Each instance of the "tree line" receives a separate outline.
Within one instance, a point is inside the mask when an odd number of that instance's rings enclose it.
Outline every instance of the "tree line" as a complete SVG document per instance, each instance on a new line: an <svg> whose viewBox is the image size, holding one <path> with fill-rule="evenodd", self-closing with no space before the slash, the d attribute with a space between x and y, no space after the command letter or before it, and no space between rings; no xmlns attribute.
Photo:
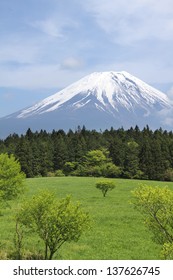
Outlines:
<svg viewBox="0 0 173 280"><path fill-rule="evenodd" d="M5 139L0 141L0 153L4 153L13 154L20 162L22 170L27 177L46 176L85 176L120 177L125 178L173 181L173 132L160 129L153 131L147 126L140 130L138 126L126 130L122 128L116 129L113 128L102 131L88 130L84 127L79 127L74 131L70 129L67 133L63 130L48 132L44 130L34 132L29 129L22 135L14 134L10 135Z"/></svg>

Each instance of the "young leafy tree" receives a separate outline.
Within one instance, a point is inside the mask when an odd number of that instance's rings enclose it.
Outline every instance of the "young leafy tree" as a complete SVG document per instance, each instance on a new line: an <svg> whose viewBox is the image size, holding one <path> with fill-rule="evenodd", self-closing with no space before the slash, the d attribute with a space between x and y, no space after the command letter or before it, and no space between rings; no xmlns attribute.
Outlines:
<svg viewBox="0 0 173 280"><path fill-rule="evenodd" d="M102 180L102 181L97 182L96 184L96 188L99 189L102 193L104 198L106 196L107 192L115 188L115 184L111 181Z"/></svg>
<svg viewBox="0 0 173 280"><path fill-rule="evenodd" d="M135 207L144 215L146 224L153 234L154 240L158 243L162 245L164 250L169 248L169 254L171 254L170 249L173 248L173 191L172 191L166 187L162 188L143 185L142 186L133 191L134 200L133 202Z"/></svg>
<svg viewBox="0 0 173 280"><path fill-rule="evenodd" d="M9 155L7 154L0 154L0 198L3 200L8 201L6 200L11 200L18 197L20 193L22 193L24 189L23 185L23 181L25 177L24 173L22 172L21 171L21 167L19 162L15 159L14 155L7 156Z"/></svg>
<svg viewBox="0 0 173 280"><path fill-rule="evenodd" d="M90 220L88 214L82 210L80 204L73 204L69 196L59 201L55 197L54 193L47 191L43 191L32 197L32 199L24 204L22 208L18 214L17 220L22 224L29 228L39 236L39 238L43 240L45 247L44 252L44 258L49 260L53 258L54 255L65 242L78 241L83 231L89 228Z"/></svg>
<svg viewBox="0 0 173 280"><path fill-rule="evenodd" d="M87 165L92 166L100 166L107 161L106 155L104 154L108 151L96 150L92 150L88 152L85 157L86 163Z"/></svg>
<svg viewBox="0 0 173 280"><path fill-rule="evenodd" d="M120 176L121 171L119 167L115 166L112 161L109 157L109 152L107 149L104 149L100 150L92 150L88 152L84 158L84 163L79 166L84 168L81 168L81 174L79 175L92 176L101 177L99 176L108 177L118 177L119 174Z"/></svg>

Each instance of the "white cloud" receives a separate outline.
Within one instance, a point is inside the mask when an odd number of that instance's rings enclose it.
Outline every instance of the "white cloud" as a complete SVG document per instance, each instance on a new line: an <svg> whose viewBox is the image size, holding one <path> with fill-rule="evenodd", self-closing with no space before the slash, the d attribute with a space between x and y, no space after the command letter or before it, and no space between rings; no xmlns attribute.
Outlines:
<svg viewBox="0 0 173 280"><path fill-rule="evenodd" d="M77 27L77 23L73 20L69 18L68 19L65 15L63 16L58 15L56 16L57 17L53 16L50 18L45 19L41 20L38 20L30 24L31 26L52 37L62 38L66 37L66 34L64 30L67 28L75 28Z"/></svg>
<svg viewBox="0 0 173 280"><path fill-rule="evenodd" d="M18 39L10 36L7 41L6 41L0 45L0 62L3 63L9 62L12 63L16 62L19 63L23 64L24 63L34 63L37 61L40 51L40 45L35 41L31 41Z"/></svg>
<svg viewBox="0 0 173 280"><path fill-rule="evenodd" d="M65 87L81 78L87 74L85 72L79 71L81 72L75 71L67 71L62 69L61 70L59 65L49 64L42 65L36 64L38 65L29 65L22 68L22 67L17 70L15 69L0 69L0 81L1 87L6 87L6 86L10 87L21 88L33 89L46 88L52 88L54 87L61 88Z"/></svg>
<svg viewBox="0 0 173 280"><path fill-rule="evenodd" d="M86 0L83 4L86 8L92 15L95 19L100 28L106 32L106 33L111 34L118 43L126 44L128 43L130 44L142 40L154 38L158 39L167 40L173 40L173 20L172 16L173 8L173 4L172 0L159 1L155 0L131 0L130 2L126 0L116 0L118 1L106 0L108 1L102 0L99 1L95 0Z"/></svg>
<svg viewBox="0 0 173 280"><path fill-rule="evenodd" d="M59 63L40 63L36 61L35 63L20 65L20 67L7 67L5 66L0 68L0 83L2 87L31 88L35 89L42 88L51 88L53 87L62 88L95 71L126 71L150 84L155 83L161 83L159 82L167 83L172 80L172 73L168 67L163 69L156 64L151 62L151 60L142 59L138 59L131 61L125 61L109 63L104 62L89 66L85 67L84 61L81 58L70 57L65 59ZM158 71L154 71L156 67L158 67ZM170 94L173 93L170 89Z"/></svg>
<svg viewBox="0 0 173 280"><path fill-rule="evenodd" d="M72 57L67 57L69 58L64 59L64 61L62 61L61 66L62 69L72 70L79 69L84 65L84 63L81 59Z"/></svg>
<svg viewBox="0 0 173 280"><path fill-rule="evenodd" d="M63 37L62 30L62 26L59 24L50 19L46 19L48 20L37 21L33 23L32 22L32 26L38 29L44 33L45 33L50 36L55 37Z"/></svg>
<svg viewBox="0 0 173 280"><path fill-rule="evenodd" d="M167 117L163 120L165 121L162 121L163 125L165 125L171 128L172 130L173 124L173 118L169 117Z"/></svg>
<svg viewBox="0 0 173 280"><path fill-rule="evenodd" d="M154 84L166 83L170 83L171 80L172 82L172 69L168 66L163 67L162 63L156 58L148 57L149 58L144 57L136 58L135 57L131 60L127 60L121 59L121 61L116 61L116 60L111 63L106 63L105 65L104 60L102 63L95 65L96 66L92 68L92 71L126 71L142 80L147 83L151 85Z"/></svg>
<svg viewBox="0 0 173 280"><path fill-rule="evenodd" d="M166 109L166 108L161 110L158 114L158 117L161 117L162 121L162 124L167 126L171 128L172 130L173 124L173 107L170 107L172 108ZM167 94L167 95L170 101L170 105L172 105L173 106L173 87Z"/></svg>
<svg viewBox="0 0 173 280"><path fill-rule="evenodd" d="M51 36L56 37L62 37L61 28L61 27L56 25L52 20L48 20L44 21L39 21L35 22L35 24L33 26L39 29L43 32Z"/></svg>
<svg viewBox="0 0 173 280"><path fill-rule="evenodd" d="M173 85L167 92L167 96L173 101Z"/></svg>

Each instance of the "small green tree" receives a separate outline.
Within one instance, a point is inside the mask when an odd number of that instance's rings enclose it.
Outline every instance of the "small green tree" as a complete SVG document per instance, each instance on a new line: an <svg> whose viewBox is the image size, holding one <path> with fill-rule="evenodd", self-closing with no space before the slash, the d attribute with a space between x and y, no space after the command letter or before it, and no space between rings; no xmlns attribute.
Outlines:
<svg viewBox="0 0 173 280"><path fill-rule="evenodd" d="M81 209L80 204L76 204L72 203L69 196L64 199L57 201L54 194L47 191L43 191L31 198L31 201L25 202L17 217L18 221L22 224L29 228L39 236L39 238L43 240L45 247L44 259L51 259L57 250L66 242L77 241L85 229L89 228L90 220L88 214Z"/></svg>
<svg viewBox="0 0 173 280"><path fill-rule="evenodd" d="M105 197L108 191L109 191L115 188L115 184L111 181L102 180L102 181L97 182L96 184L96 188L100 190L101 190L101 191L103 195L103 197Z"/></svg>
<svg viewBox="0 0 173 280"><path fill-rule="evenodd" d="M7 154L0 154L0 199L4 201L11 200L18 197L23 191L24 190L23 183L25 176L23 172L21 172L21 167L19 162L15 159L14 155L7 156L9 155Z"/></svg>
<svg viewBox="0 0 173 280"><path fill-rule="evenodd" d="M143 214L145 218L145 222L149 229L153 233L154 241L162 245L163 245L162 255L173 255L171 251L173 248L173 195L173 191L172 191L166 187L163 188L159 187L155 187L143 185L133 191L134 200L133 203L136 209L137 209Z"/></svg>

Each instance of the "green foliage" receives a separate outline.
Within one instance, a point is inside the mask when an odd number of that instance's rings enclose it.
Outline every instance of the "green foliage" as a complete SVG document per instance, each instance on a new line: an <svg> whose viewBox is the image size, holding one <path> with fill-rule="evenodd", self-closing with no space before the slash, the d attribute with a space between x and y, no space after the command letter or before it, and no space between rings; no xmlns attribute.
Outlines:
<svg viewBox="0 0 173 280"><path fill-rule="evenodd" d="M64 135L60 134L56 136L58 137L54 137L54 143L53 160L54 168L55 170L62 169L65 163L68 159L68 156L67 145L64 140Z"/></svg>
<svg viewBox="0 0 173 280"><path fill-rule="evenodd" d="M50 171L47 173L47 177L61 177L65 176L64 172L63 171L59 169L59 170L54 171L56 172Z"/></svg>
<svg viewBox="0 0 173 280"><path fill-rule="evenodd" d="M55 198L55 194L48 191L43 191L36 195L34 195L31 200L25 203L19 213L17 218L19 222L29 228L38 235L40 239L44 241L45 247L45 259L51 259L57 250L66 242L74 241L78 241L78 240L85 229L86 230L89 226L89 218L88 214L83 211L79 203L76 204L72 203L71 199L68 195L65 199L58 201Z"/></svg>
<svg viewBox="0 0 173 280"><path fill-rule="evenodd" d="M19 162L15 159L14 155L1 154L0 157L0 196L2 200L9 200L13 199L17 197L24 191L23 182L25 176L23 172L21 172L21 167Z"/></svg>
<svg viewBox="0 0 173 280"><path fill-rule="evenodd" d="M64 166L63 170L65 175L73 175L76 170L77 170L78 164L77 162L66 162L64 165Z"/></svg>
<svg viewBox="0 0 173 280"><path fill-rule="evenodd" d="M107 161L106 154L105 156L106 151L96 150L92 150L88 152L85 157L86 164L90 166L99 166L106 162Z"/></svg>
<svg viewBox="0 0 173 280"><path fill-rule="evenodd" d="M47 177L55 177L55 173L51 171L47 172Z"/></svg>
<svg viewBox="0 0 173 280"><path fill-rule="evenodd" d="M55 172L55 176L58 177L64 177L65 175L63 171L61 170L56 170Z"/></svg>
<svg viewBox="0 0 173 280"><path fill-rule="evenodd" d="M119 136L115 135L115 136L111 138L110 143L109 149L111 160L112 158L113 163L117 166L123 167L125 158L125 144L123 143L123 139Z"/></svg>
<svg viewBox="0 0 173 280"><path fill-rule="evenodd" d="M100 190L101 190L102 193L104 197L106 196L107 192L114 189L115 188L115 184L111 181L105 180L103 180L96 183L96 188Z"/></svg>
<svg viewBox="0 0 173 280"><path fill-rule="evenodd" d="M104 163L101 167L101 176L109 178L118 178L120 175L122 171L120 167L117 166L111 162L107 162L109 163Z"/></svg>
<svg viewBox="0 0 173 280"><path fill-rule="evenodd" d="M139 145L135 141L131 141L127 143L125 153L126 157L125 155L124 170L124 177L129 178L135 178L135 177L139 172L139 156L138 158L139 152Z"/></svg>
<svg viewBox="0 0 173 280"><path fill-rule="evenodd" d="M104 150L92 150L88 152L84 158L84 162L80 164L78 164L76 170L72 173L78 176L86 176L103 177L107 177L114 178L119 176L121 172L121 169L113 164L110 158L108 157L109 153L106 149L102 149Z"/></svg>
<svg viewBox="0 0 173 280"><path fill-rule="evenodd" d="M164 243L163 247L161 251L161 257L166 260L173 260L173 243Z"/></svg>
<svg viewBox="0 0 173 280"><path fill-rule="evenodd" d="M171 168L170 168L166 170L164 174L164 180L167 181L173 181L173 169Z"/></svg>
<svg viewBox="0 0 173 280"><path fill-rule="evenodd" d="M133 190L134 201L134 205L139 211L145 215L145 222L146 224L153 234L154 240L160 244L173 243L173 191L172 191L166 187L162 188L143 185L134 191Z"/></svg>
<svg viewBox="0 0 173 280"><path fill-rule="evenodd" d="M15 249L12 254L12 256L13 258L18 260L22 259L23 249L23 241L24 233L24 229L23 225L19 223L19 219L17 217L16 221L15 230L14 241L14 245Z"/></svg>

